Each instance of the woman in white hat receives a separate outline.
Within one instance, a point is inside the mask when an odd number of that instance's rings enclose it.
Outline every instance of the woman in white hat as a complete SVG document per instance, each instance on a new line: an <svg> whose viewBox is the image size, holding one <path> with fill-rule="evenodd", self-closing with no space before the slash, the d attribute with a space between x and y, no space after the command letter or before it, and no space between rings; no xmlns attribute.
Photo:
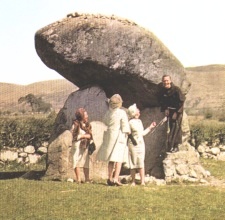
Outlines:
<svg viewBox="0 0 225 220"><path fill-rule="evenodd" d="M109 109L106 113L104 117L103 121L107 126L107 131L104 132L103 141L98 153L97 158L98 160L107 161L108 163L108 177L107 184L111 186L114 185L119 186L123 185L119 181L119 176L122 164L124 161L125 148L127 147L127 136L130 132L130 128L127 114L125 110L121 109L123 100L119 94L115 94L110 98L109 103ZM113 170L115 166L115 171Z"/></svg>
<svg viewBox="0 0 225 220"><path fill-rule="evenodd" d="M145 129L144 129L142 121L139 119L140 115L140 111L137 107L135 103L128 108L128 112L131 118L129 122L131 131L131 134L133 137L136 143L133 143L130 138L128 141L128 145L130 153L129 161L130 165L132 182L131 185L135 187L135 178L136 170L138 169L140 174L141 184L141 185L145 185L145 171L144 167L145 151L145 144L143 136L147 135L156 124L155 122L152 122L150 126Z"/></svg>

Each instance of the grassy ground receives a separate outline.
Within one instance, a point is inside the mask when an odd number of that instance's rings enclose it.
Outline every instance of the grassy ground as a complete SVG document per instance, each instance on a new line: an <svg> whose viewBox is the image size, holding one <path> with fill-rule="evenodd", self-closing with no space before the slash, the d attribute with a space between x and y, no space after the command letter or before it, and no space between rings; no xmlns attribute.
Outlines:
<svg viewBox="0 0 225 220"><path fill-rule="evenodd" d="M0 192L1 196L0 205L0 219L225 219L225 208L223 202L225 195L225 189L212 187L196 186L174 185L166 186L149 186L143 187L139 186L133 187L129 186L117 187L107 187L104 183L88 184L84 184L78 185L74 183L58 182L47 182L17 179L9 180L0 181Z"/></svg>
<svg viewBox="0 0 225 220"><path fill-rule="evenodd" d="M216 129L223 129L225 125L225 122L223 121L219 121L216 119L206 119L202 116L188 116L188 118L190 126L196 125L200 126L207 127L213 130Z"/></svg>
<svg viewBox="0 0 225 220"><path fill-rule="evenodd" d="M225 165L225 161L219 161L212 159L205 159L201 158L200 160L202 165L205 169L210 171L210 173L218 179L225 180L225 174L224 169Z"/></svg>
<svg viewBox="0 0 225 220"><path fill-rule="evenodd" d="M0 219L63 219L158 219L199 219L225 219L225 207L223 203L225 196L225 188L217 187L194 185L196 186L183 184L179 185L175 184L163 186L148 185L144 187L139 186L133 187L129 185L121 187L107 187L104 180L93 184L84 184L78 185L74 183L62 182L26 180L19 178L15 179L10 179L0 180ZM225 166L225 162L202 159L203 166L211 172L216 178L225 179L225 175L222 168Z"/></svg>

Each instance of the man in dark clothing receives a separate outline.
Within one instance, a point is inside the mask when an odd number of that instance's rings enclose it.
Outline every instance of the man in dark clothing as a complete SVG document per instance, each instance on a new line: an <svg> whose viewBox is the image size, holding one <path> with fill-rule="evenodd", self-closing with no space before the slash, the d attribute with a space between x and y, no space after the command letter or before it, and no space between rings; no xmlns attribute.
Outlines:
<svg viewBox="0 0 225 220"><path fill-rule="evenodd" d="M183 112L183 107L185 99L185 95L181 92L180 88L176 86L172 83L171 78L169 75L164 75L162 78L162 82L158 84L159 88L159 102L161 107L161 111L165 113L165 116L167 116L168 123L167 132L167 147L166 151L173 152L179 151L178 150L178 145L182 143L182 132L181 127Z"/></svg>

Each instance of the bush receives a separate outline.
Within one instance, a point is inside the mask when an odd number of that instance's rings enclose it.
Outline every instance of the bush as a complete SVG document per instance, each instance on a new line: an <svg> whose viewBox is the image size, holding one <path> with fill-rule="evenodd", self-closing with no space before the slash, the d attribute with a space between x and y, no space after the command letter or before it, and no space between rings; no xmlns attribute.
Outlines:
<svg viewBox="0 0 225 220"><path fill-rule="evenodd" d="M221 115L220 117L219 115L219 121L221 122L225 122L225 115Z"/></svg>
<svg viewBox="0 0 225 220"><path fill-rule="evenodd" d="M205 113L205 118L207 119L211 119L213 115L212 112L208 111Z"/></svg>
<svg viewBox="0 0 225 220"><path fill-rule="evenodd" d="M38 147L40 146L42 142L50 140L49 139L52 131L55 118L51 114L49 117L45 118L36 118L32 117L18 118L0 118L0 135L1 133L0 142L0 148L5 147L24 147L28 145L33 145L34 147Z"/></svg>
<svg viewBox="0 0 225 220"><path fill-rule="evenodd" d="M190 126L192 138L194 138L196 142L196 148L201 142L206 141L210 142L208 143L210 144L216 140L214 139L220 139L220 136L225 134L225 123L223 123L213 120L202 120L202 121L191 123ZM222 140L221 138L220 142Z"/></svg>

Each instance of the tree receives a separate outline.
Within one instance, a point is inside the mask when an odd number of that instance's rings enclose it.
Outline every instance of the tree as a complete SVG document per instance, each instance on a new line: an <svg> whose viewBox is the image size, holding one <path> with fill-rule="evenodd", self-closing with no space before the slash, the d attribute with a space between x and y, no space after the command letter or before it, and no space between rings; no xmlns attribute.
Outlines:
<svg viewBox="0 0 225 220"><path fill-rule="evenodd" d="M43 112L45 113L51 111L51 109L52 105L49 103L44 102L41 97L36 97L36 96L32 94L29 94L24 97L20 97L18 100L19 105L20 104L22 103L26 103L30 105L32 112Z"/></svg>

